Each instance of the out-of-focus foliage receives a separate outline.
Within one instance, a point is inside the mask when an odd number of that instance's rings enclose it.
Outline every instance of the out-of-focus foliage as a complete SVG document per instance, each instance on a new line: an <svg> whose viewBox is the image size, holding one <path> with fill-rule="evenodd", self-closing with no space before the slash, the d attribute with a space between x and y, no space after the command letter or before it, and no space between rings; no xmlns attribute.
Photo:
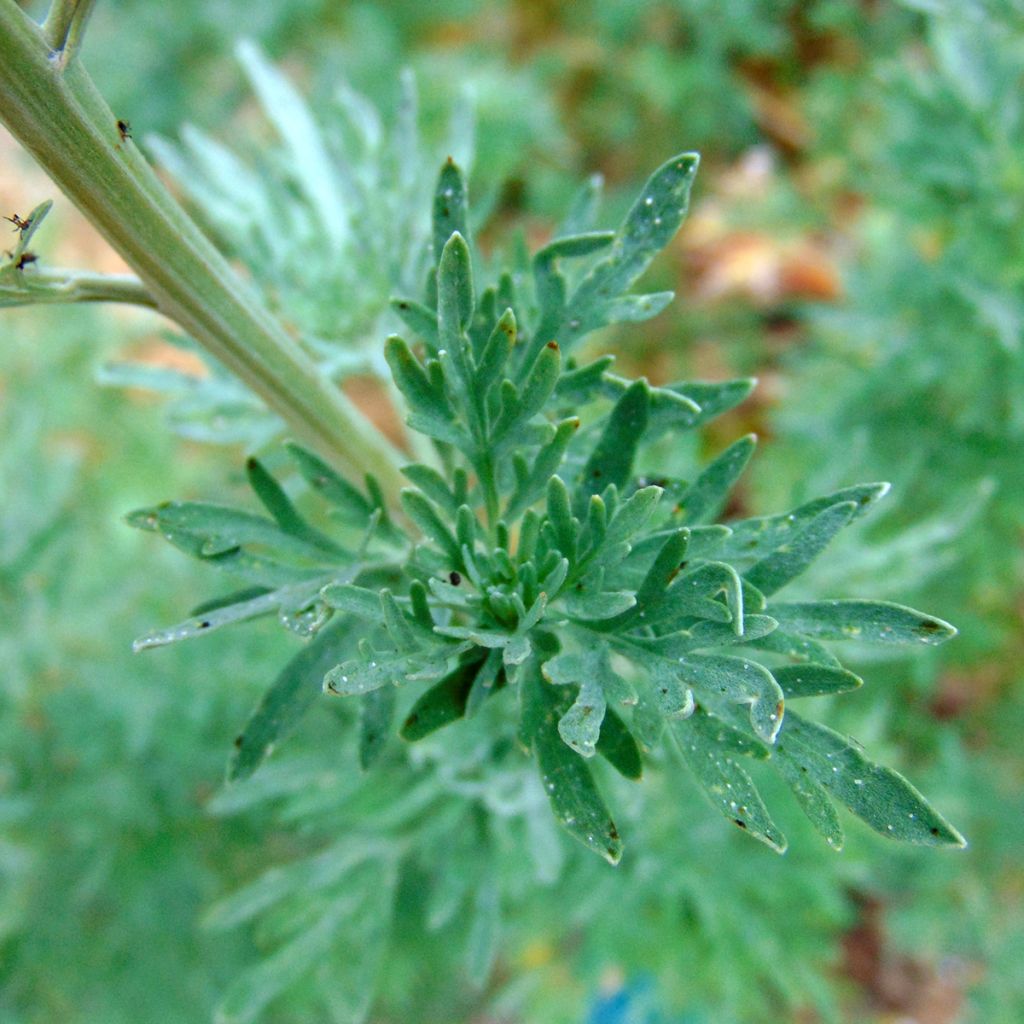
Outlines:
<svg viewBox="0 0 1024 1024"><path fill-rule="evenodd" d="M100 3L86 60L139 131L173 137L186 119L225 140L227 117L247 95L231 56L239 24L318 97L342 75L392 113L400 65L417 71L431 140L465 82L477 93L477 172L500 217L524 208L545 235L562 201L566 168L605 171L613 196L681 143L705 152L704 176L688 234L648 279L650 289L686 287L683 299L628 342L629 367L657 379L758 373L765 398L740 408L727 425L774 432L733 514L777 508L858 478L893 478L897 507L838 547L852 592L882 584L958 623L962 637L922 660L861 665L873 685L822 708L824 719L911 775L964 831L972 847L953 859L894 847L854 830L840 858L791 827L792 850L781 860L721 828L670 786L652 786L620 823L655 857L611 870L566 846L562 888L545 887L535 865L501 858L504 908L492 985L473 994L450 949L486 951L488 908L468 897L426 947L420 939L432 890L426 872L397 889L382 1019L580 1021L600 990L649 976L658 993L608 1002L594 1021L721 1021L888 1020L1016 1022L1021 1019L1021 755L1020 522L1019 187L1020 14L1010 2L737 4L722 18L705 3L417 5L181 4ZM231 892L290 861L304 874L349 821L352 751L329 746L339 727L331 710L316 712L284 751L246 786L215 797L224 747L286 649L283 637L251 627L246 650L214 636L200 648L131 660L125 644L153 622L172 618L202 583L176 559L142 549L113 517L161 493L208 494L222 470L207 456L159 440L153 411L84 388L99 337L123 340L110 321L78 313L4 319L3 587L4 657L0 1015L17 1023L204 1020L243 970L259 964L303 914L322 921L334 903L283 900L254 929L210 930L230 922ZM415 795L393 813L375 803L358 822L369 833L404 828ZM447 801L473 803L473 750L463 771L438 781ZM294 995L271 1010L282 1024L309 1019L310 1006ZM161 595L137 566L159 566ZM505 806L496 848L517 812Z"/></svg>

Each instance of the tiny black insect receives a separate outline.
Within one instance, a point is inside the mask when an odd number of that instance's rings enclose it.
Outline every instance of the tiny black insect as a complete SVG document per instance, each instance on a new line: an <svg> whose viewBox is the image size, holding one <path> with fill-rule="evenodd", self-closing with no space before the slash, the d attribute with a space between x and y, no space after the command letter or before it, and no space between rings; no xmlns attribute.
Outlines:
<svg viewBox="0 0 1024 1024"><path fill-rule="evenodd" d="M461 583L461 574L457 571L452 570L449 575L449 580L452 585L457 586Z"/></svg>
<svg viewBox="0 0 1024 1024"><path fill-rule="evenodd" d="M22 270L28 265L37 261L39 257L34 253L25 250L19 257L15 265L16 269Z"/></svg>
<svg viewBox="0 0 1024 1024"><path fill-rule="evenodd" d="M21 218L16 212L10 216L6 216L2 219L6 220L14 225L14 230L17 231L23 232L28 229L31 223L30 219L26 220Z"/></svg>
<svg viewBox="0 0 1024 1024"><path fill-rule="evenodd" d="M122 141L132 138L132 134L130 122L126 120L117 120L117 127Z"/></svg>

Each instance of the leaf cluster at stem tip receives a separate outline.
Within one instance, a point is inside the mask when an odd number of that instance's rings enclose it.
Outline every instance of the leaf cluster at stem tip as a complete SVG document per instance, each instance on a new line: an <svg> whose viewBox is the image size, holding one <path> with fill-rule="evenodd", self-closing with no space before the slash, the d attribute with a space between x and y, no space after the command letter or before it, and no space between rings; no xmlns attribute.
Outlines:
<svg viewBox="0 0 1024 1024"><path fill-rule="evenodd" d="M963 845L960 836L900 774L869 761L856 743L790 709L790 702L854 690L862 681L842 666L832 643L933 645L955 634L946 622L898 604L856 599L785 601L776 596L887 491L886 484L853 485L780 514L721 524L716 521L755 447L746 436L685 478L641 476L637 465L658 438L679 437L744 400L752 381L682 382L660 387L614 374L610 356L579 363L573 352L598 328L656 316L672 295L634 293L633 286L681 225L698 159L682 153L655 170L616 231L597 230L591 220L597 204L584 195L565 226L532 256L521 249L491 267L473 243L464 176L450 159L442 168L433 203L432 266L422 293L392 302L409 333L386 339L385 355L411 430L429 439L423 459L405 467L400 509L389 508L374 478L350 482L298 444L287 445L290 468L275 475L251 459L248 480L266 511L261 514L204 503L171 503L134 513L130 521L243 582L245 588L199 607L184 623L140 638L137 648L152 647L271 613L310 641L278 675L237 740L229 777L250 776L323 690L359 703L360 762L366 770L396 752L395 735L414 744L459 721L508 730L514 757L532 757L555 818L576 840L615 864L623 841L605 800L602 762L627 780L638 781L652 752L664 746L730 823L781 853L787 841L767 810L748 766L759 761L779 774L815 828L837 850L844 843L837 802L887 837L931 845ZM315 526L292 497L314 491L329 509Z"/></svg>

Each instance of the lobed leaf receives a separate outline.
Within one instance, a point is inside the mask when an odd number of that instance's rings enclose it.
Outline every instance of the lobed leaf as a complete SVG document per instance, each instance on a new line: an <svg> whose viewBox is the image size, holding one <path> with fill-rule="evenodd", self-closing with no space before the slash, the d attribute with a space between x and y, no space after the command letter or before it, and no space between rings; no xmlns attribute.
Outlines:
<svg viewBox="0 0 1024 1024"><path fill-rule="evenodd" d="M696 154L687 153L672 158L655 171L616 232L609 254L590 270L573 293L556 334L567 349L590 330L612 322L608 305L628 290L675 234L686 213L690 191L699 160Z"/></svg>
<svg viewBox="0 0 1024 1024"><path fill-rule="evenodd" d="M775 750L794 763L833 798L846 805L851 811L884 836L903 841L934 846L965 846L964 838L930 806L916 789L896 772L872 763L846 738L822 725L808 721L790 711Z"/></svg>

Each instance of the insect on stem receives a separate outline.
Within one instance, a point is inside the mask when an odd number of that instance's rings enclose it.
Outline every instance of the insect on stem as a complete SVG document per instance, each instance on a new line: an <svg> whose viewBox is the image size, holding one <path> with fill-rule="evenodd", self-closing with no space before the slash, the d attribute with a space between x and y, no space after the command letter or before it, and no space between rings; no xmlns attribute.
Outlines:
<svg viewBox="0 0 1024 1024"><path fill-rule="evenodd" d="M31 218L27 219L22 219L16 212L10 216L5 216L3 219L13 224L14 226L13 230L24 233L31 225Z"/></svg>

